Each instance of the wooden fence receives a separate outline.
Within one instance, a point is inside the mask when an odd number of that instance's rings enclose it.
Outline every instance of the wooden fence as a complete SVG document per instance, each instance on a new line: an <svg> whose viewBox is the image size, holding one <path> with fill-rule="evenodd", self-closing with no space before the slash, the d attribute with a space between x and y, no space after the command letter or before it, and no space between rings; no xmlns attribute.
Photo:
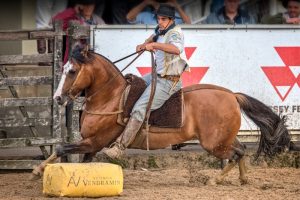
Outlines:
<svg viewBox="0 0 300 200"><path fill-rule="evenodd" d="M53 30L33 30L11 31L0 31L0 41L15 41L45 39L54 39L54 52L52 53L35 55L0 55L0 87L8 90L12 98L0 98L0 109L17 108L21 114L6 117L0 119L0 128L2 129L14 127L28 127L30 131L30 135L16 138L10 135L0 139L0 149L17 148L20 155L22 155L22 149L29 147L39 147L44 158L47 158L52 152L56 144L64 142L63 141L61 126L61 118L59 112L59 108L57 104L53 103L52 96L44 97L20 97L17 91L16 87L42 85L50 85L51 91L48 93L52 94L57 87L61 75L62 55L63 32L61 28L61 23L56 22ZM51 76L35 76L11 77L7 75L7 67L12 68L16 67L21 68L25 65L43 63L51 63L53 66ZM43 158L39 160L22 159L20 160L8 160L4 159L0 160L0 169L32 169L33 166L40 163ZM46 118L32 117L32 108L39 106L50 107L50 117ZM41 136L44 135L37 129L41 126L50 126L50 136Z"/></svg>

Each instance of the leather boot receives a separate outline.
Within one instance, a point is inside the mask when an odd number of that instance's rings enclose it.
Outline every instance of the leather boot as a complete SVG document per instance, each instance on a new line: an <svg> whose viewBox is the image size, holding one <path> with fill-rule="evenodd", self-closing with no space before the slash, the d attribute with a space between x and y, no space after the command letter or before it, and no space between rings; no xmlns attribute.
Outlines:
<svg viewBox="0 0 300 200"><path fill-rule="evenodd" d="M123 155L126 148L133 142L143 123L143 122L137 120L131 117L123 132L117 139L115 143L110 147L108 148L104 148L103 151L104 154L113 159L118 159Z"/></svg>

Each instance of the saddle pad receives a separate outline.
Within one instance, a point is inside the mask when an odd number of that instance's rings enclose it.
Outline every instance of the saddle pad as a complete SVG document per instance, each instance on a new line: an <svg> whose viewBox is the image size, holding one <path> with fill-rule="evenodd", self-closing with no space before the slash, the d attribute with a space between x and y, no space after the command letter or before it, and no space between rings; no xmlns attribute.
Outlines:
<svg viewBox="0 0 300 200"><path fill-rule="evenodd" d="M182 127L183 123L182 119L183 113L183 97L182 90L180 90L175 93L158 109L151 112L149 120L149 125L154 126L165 128L178 128ZM127 74L125 77L127 81L131 86L128 94L128 98L125 101L123 114L123 118L130 118L130 114L135 103L139 98L147 87L145 81L141 78L131 74Z"/></svg>

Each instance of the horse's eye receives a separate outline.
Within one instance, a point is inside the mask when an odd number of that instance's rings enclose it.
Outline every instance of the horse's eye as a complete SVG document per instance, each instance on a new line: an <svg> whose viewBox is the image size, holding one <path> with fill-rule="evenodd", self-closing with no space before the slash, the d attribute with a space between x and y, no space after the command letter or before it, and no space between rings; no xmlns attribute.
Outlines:
<svg viewBox="0 0 300 200"><path fill-rule="evenodd" d="M77 72L76 71L75 69L71 69L67 72L71 75L73 75Z"/></svg>

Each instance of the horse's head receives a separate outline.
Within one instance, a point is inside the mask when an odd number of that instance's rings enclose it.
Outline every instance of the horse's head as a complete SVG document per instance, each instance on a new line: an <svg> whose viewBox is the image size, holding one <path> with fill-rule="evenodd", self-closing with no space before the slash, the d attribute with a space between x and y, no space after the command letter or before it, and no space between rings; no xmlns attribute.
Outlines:
<svg viewBox="0 0 300 200"><path fill-rule="evenodd" d="M73 49L70 60L63 66L63 73L60 82L56 91L53 97L54 101L55 99L59 105L65 105L69 102L74 99L79 95L81 91L88 87L91 83L93 77L93 73L88 65L94 61L94 55L88 51L83 45L78 45Z"/></svg>

